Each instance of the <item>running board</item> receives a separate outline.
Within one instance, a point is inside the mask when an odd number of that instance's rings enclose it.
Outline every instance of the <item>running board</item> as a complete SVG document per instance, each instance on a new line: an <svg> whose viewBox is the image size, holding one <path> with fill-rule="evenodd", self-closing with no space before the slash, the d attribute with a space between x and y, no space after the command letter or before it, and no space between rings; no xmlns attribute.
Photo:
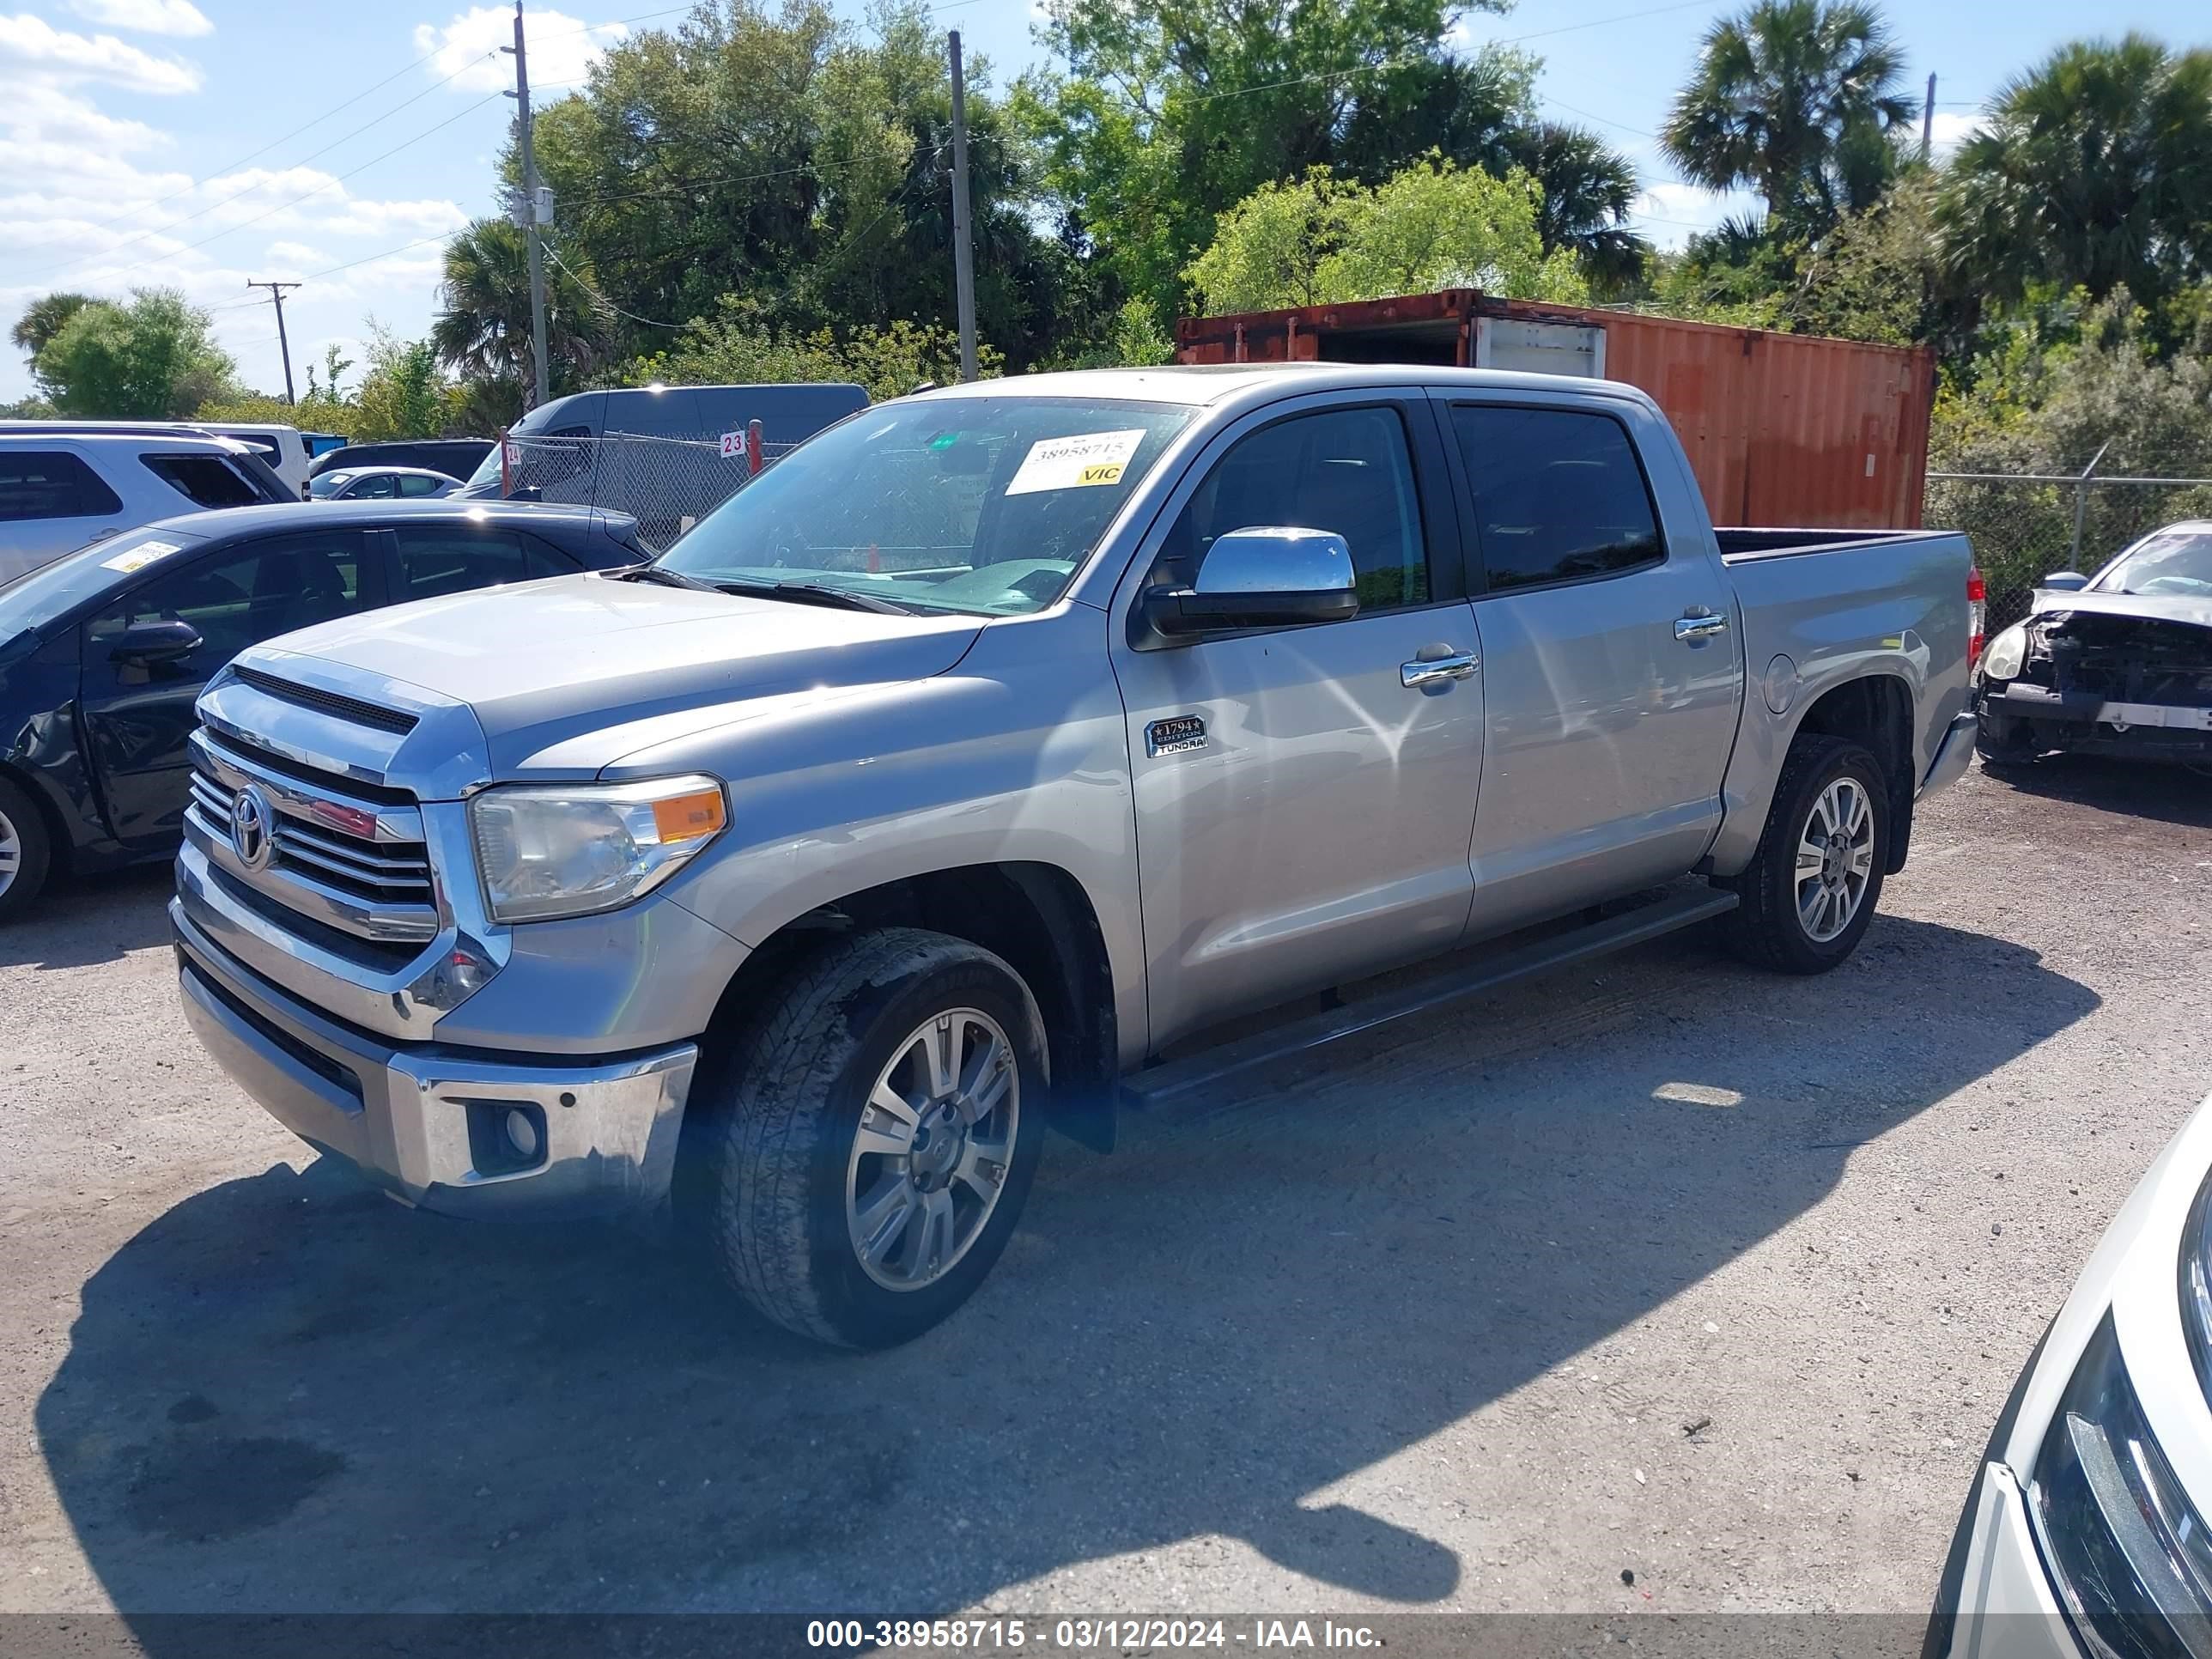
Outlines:
<svg viewBox="0 0 2212 1659"><path fill-rule="evenodd" d="M1319 1047L1526 978L1637 945L1726 913L1740 903L1736 893L1715 888L1692 888L1353 1005L1334 1008L1135 1073L1121 1083L1122 1103L1146 1114L1182 1103L1197 1091L1286 1056Z"/></svg>

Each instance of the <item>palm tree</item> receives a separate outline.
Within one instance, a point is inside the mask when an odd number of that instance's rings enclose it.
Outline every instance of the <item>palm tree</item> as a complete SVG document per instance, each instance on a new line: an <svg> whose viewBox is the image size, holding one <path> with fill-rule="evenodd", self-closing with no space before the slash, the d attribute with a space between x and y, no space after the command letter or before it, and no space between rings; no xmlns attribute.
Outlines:
<svg viewBox="0 0 2212 1659"><path fill-rule="evenodd" d="M2072 42L2002 89L1952 162L1936 209L1945 270L1963 290L2009 301L2036 281L2085 289L2100 299L2120 286L2147 304L2212 275L2212 48L2172 53L2159 42L2132 33L2121 40Z"/></svg>
<svg viewBox="0 0 2212 1659"><path fill-rule="evenodd" d="M1911 120L1915 106L1900 91L1905 58L1877 8L1861 0L1756 0L1745 11L1714 23L1705 36L1693 77L1677 96L1660 135L1663 149L1686 180L1718 190L1747 185L1764 196L1770 222L1817 236L1843 213L1871 205L1896 169L1899 157L1891 131Z"/></svg>
<svg viewBox="0 0 2212 1659"><path fill-rule="evenodd" d="M91 301L89 296L72 292L54 292L31 302L11 329L10 339L33 362L45 346L78 311Z"/></svg>
<svg viewBox="0 0 2212 1659"><path fill-rule="evenodd" d="M1589 281L1601 297L1616 295L1631 287L1643 273L1651 251L1649 243L1628 228L1628 219L1640 189L1633 164L1592 131L1547 120L1517 131L1507 141L1513 161L1525 169L1542 188L1537 222L1547 252L1564 246L1577 254Z"/></svg>
<svg viewBox="0 0 2212 1659"><path fill-rule="evenodd" d="M466 381L504 381L527 387L534 380L527 246L524 231L505 220L487 218L475 222L446 246L440 304L429 339L441 361ZM611 337L614 313L589 283L589 269L548 240L544 271L550 379L556 383L594 366Z"/></svg>

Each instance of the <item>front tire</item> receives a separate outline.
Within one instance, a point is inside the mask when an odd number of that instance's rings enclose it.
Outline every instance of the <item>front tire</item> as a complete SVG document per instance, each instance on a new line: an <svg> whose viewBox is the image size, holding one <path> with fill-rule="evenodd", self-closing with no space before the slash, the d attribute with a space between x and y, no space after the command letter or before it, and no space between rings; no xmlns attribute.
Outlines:
<svg viewBox="0 0 2212 1659"><path fill-rule="evenodd" d="M1887 785L1876 757L1862 744L1838 737L1808 734L1798 738L1785 760L1761 842L1751 865L1730 883L1742 901L1729 918L1734 944L1747 960L1778 971L1808 975L1829 971L1850 956L1870 924L1882 889L1891 823Z"/></svg>
<svg viewBox="0 0 2212 1659"><path fill-rule="evenodd" d="M16 784L0 777L0 924L12 921L28 909L46 884L52 865L52 844L45 817L35 804Z"/></svg>
<svg viewBox="0 0 2212 1659"><path fill-rule="evenodd" d="M940 1322L972 1295L1005 1248L1029 1192L1044 1133L1046 1057L1042 1018L1025 985L1000 957L961 939L902 927L844 939L805 963L741 1060L708 1101L710 1247L732 1284L761 1313L795 1333L842 1346L877 1349L911 1340Z"/></svg>

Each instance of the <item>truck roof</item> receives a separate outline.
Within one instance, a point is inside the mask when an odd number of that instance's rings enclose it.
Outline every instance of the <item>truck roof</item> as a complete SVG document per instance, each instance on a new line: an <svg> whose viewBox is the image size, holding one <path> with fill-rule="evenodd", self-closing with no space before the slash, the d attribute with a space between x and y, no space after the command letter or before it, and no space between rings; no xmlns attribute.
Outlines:
<svg viewBox="0 0 2212 1659"><path fill-rule="evenodd" d="M1471 390L1559 392L1564 386L1648 404L1646 393L1622 382L1506 371L1423 365L1299 362L1170 366L1060 371L939 388L914 395L932 399L1013 394L1027 397L1101 398L1214 407L1235 404L1260 403L1291 393L1405 386L1463 386Z"/></svg>

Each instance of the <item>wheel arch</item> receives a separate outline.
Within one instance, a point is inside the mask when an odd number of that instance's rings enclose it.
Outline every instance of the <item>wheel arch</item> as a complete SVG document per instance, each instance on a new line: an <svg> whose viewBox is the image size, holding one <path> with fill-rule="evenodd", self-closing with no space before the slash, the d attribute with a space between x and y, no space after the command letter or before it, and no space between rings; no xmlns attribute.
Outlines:
<svg viewBox="0 0 2212 1659"><path fill-rule="evenodd" d="M1060 866L1029 860L1009 860L923 872L840 896L790 918L753 950L724 988L708 1030L712 1046L728 1056L743 1052L749 1022L774 1001L776 987L809 955L857 931L910 926L967 940L1000 957L1028 985L1045 1024L1054 1126L1102 1152L1112 1147L1119 1043L1114 969L1097 910L1079 880Z"/></svg>
<svg viewBox="0 0 2212 1659"><path fill-rule="evenodd" d="M1808 705L1790 736L1792 747L1805 734L1831 735L1860 743L1875 755L1887 787L1891 815L1885 873L1893 874L1901 869L1907 857L1917 785L1912 733L1913 694L1910 683L1899 673L1877 671L1847 679L1823 692Z"/></svg>

